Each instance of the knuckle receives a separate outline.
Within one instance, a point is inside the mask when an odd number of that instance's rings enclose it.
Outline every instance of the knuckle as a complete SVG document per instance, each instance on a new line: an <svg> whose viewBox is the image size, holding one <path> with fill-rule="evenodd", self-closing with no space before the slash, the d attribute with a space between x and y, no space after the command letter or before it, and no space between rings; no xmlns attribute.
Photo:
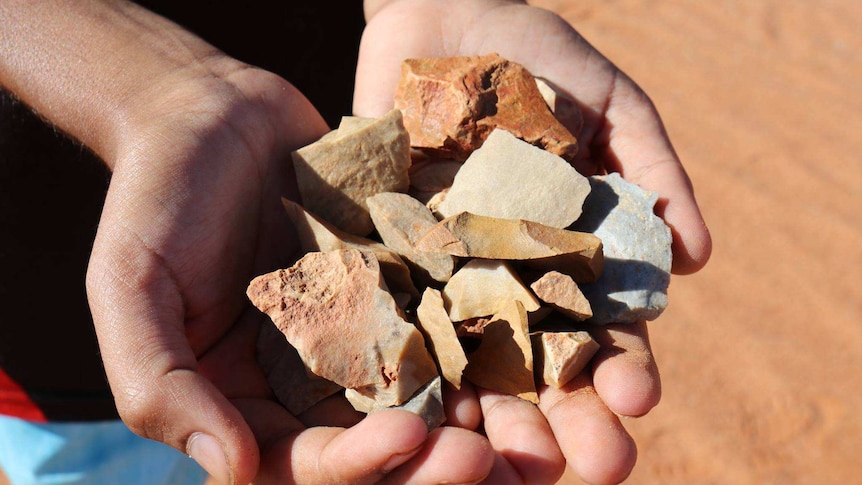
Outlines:
<svg viewBox="0 0 862 485"><path fill-rule="evenodd" d="M135 433L143 437L164 442L166 426L164 419L165 400L161 393L151 387L140 385L127 385L115 391L115 398L118 412L123 422Z"/></svg>

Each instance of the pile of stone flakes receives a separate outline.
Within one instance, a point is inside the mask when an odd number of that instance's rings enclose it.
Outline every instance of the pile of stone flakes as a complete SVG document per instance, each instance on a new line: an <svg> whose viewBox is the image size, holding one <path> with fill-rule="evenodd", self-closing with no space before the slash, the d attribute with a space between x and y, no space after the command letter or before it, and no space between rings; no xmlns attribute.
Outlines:
<svg viewBox="0 0 862 485"><path fill-rule="evenodd" d="M285 210L296 227L303 256L292 267L256 277L248 288L248 297L274 322L259 334L258 357L279 400L295 415L342 389L355 408L366 413L397 406L418 413L432 429L444 421L440 377L459 390L463 380L538 403L537 385L563 386L587 365L599 347L587 331L593 325L655 319L666 307L671 259L669 228L652 212L657 196L623 180L616 174L585 178L570 165L578 151L576 135L582 125L577 103L515 63L493 56L405 60L393 110L379 119L344 117L338 129L292 154L303 206L284 199Z"/></svg>

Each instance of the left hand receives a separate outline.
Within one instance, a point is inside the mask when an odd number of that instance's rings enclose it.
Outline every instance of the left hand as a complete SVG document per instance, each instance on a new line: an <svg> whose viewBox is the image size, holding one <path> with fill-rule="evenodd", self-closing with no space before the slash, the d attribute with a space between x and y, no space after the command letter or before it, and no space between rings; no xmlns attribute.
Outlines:
<svg viewBox="0 0 862 485"><path fill-rule="evenodd" d="M462 56L495 53L523 65L533 74L550 80L580 102L585 122L579 137L580 151L576 165L585 173L603 168L621 173L626 179L660 195L656 211L671 228L673 236L673 272L680 274L693 273L705 265L711 250L710 237L693 196L692 186L668 138L654 105L636 84L583 39L569 24L553 13L510 0L395 0L366 10L371 16L363 37L356 79L354 114L377 118L393 107L393 97L400 75L400 63L407 58ZM472 424L484 419L484 429L498 455L488 483L552 483L559 479L567 460L582 479L590 483L617 483L629 476L636 459L636 446L617 416L643 416L659 402L661 392L659 374L649 346L645 321L634 325L609 325L590 332L602 346L591 367L562 389L541 388L539 407L516 398L482 390L477 392L482 415L458 420ZM463 401L467 391L458 394Z"/></svg>

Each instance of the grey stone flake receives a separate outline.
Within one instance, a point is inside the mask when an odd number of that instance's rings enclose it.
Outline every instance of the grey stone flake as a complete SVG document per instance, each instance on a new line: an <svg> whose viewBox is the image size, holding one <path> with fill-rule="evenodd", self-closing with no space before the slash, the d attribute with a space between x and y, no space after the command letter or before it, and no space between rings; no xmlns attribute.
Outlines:
<svg viewBox="0 0 862 485"><path fill-rule="evenodd" d="M622 179L618 174L614 173L604 176L590 177L591 191L585 202L582 217L572 226L573 230L593 233L602 240L604 251L604 267L602 275L595 283L582 285L582 290L591 304L594 316L587 322L596 324L629 323L641 320L654 320L663 312L668 303L667 290L669 283L672 258L670 228L652 212L659 195L643 189Z"/></svg>

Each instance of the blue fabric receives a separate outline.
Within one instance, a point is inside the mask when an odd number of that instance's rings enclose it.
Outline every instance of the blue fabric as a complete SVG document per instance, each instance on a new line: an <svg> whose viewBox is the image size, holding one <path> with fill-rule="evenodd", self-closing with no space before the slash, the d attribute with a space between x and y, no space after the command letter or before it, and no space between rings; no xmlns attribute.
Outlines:
<svg viewBox="0 0 862 485"><path fill-rule="evenodd" d="M120 421L112 421L77 423L36 423L0 415L0 467L13 485L83 484L90 485L142 484L199 485L205 482L207 474L194 460L166 445L139 437L133 433Z"/></svg>

